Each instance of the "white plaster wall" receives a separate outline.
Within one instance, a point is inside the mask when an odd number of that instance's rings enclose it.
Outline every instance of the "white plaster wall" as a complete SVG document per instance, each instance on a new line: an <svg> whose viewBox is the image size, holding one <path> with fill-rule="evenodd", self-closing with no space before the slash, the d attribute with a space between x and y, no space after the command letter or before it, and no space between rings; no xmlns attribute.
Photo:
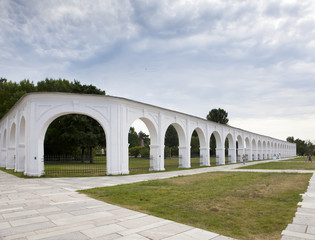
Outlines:
<svg viewBox="0 0 315 240"><path fill-rule="evenodd" d="M236 141L238 141L238 155L248 154L250 160L256 160L259 153L261 160L263 155L279 153L283 156L292 156L296 154L296 148L295 144L260 135L226 125L219 124L186 114L118 97L60 93L35 93L25 95L0 121L0 166L21 171L30 176L39 176L44 174L44 138L49 124L58 117L68 114L81 114L89 116L98 121L103 128L106 136L107 148L107 175L129 174L128 137L129 128L135 120L140 119L146 124L149 130L151 139L150 152L150 170L157 171L164 171L164 141L166 130L172 124L177 131L179 138L179 167L186 168L191 168L190 155L190 143L193 130L197 131L200 141L200 166L210 166L210 140L211 134L215 135L217 143L216 152L220 164L225 164L225 138L229 140L228 154L232 163L237 162L236 149ZM13 127L15 125L15 133L11 135Z"/></svg>

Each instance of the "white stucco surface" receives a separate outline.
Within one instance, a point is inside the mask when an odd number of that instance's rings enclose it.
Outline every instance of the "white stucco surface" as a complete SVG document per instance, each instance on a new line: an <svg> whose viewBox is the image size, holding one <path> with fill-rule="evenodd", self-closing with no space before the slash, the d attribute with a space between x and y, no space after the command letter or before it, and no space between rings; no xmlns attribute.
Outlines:
<svg viewBox="0 0 315 240"><path fill-rule="evenodd" d="M83 114L95 119L102 126L106 136L107 174L112 175L129 174L128 137L129 128L135 120L140 119L145 123L149 131L151 140L150 151L150 169L154 171L164 171L164 141L167 128L172 124L177 131L179 139L179 167L190 168L190 143L193 130L197 131L200 143L200 166L210 166L210 138L213 133L216 139L216 154L219 164L225 164L225 138L229 141L228 155L231 163L235 163L243 153L248 155L248 160L269 159L275 154L279 154L283 157L296 156L296 145L291 143L270 137L257 134L230 126L216 123L190 115L151 105L122 98L110 96L58 93L31 93L23 96L15 105L0 121L0 166L17 171L29 176L40 176L44 174L44 141L46 132L51 122L61 116L69 114ZM238 148L235 146L238 141Z"/></svg>

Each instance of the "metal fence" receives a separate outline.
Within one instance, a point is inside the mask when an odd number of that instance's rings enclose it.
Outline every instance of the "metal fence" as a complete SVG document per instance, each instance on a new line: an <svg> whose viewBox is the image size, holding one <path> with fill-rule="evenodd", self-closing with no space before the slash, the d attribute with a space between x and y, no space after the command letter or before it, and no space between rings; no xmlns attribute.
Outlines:
<svg viewBox="0 0 315 240"><path fill-rule="evenodd" d="M86 176L102 176L106 175L106 156L102 155L86 156L80 156L58 155L48 155L43 158L45 167L44 171L46 177L57 177L61 176L66 177L72 177L77 176L75 177Z"/></svg>

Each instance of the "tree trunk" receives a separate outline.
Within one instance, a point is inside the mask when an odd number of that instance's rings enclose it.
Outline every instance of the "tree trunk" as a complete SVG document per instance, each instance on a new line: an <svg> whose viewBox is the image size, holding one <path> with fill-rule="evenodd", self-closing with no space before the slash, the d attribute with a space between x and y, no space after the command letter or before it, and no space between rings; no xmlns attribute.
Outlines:
<svg viewBox="0 0 315 240"><path fill-rule="evenodd" d="M92 154L92 148L91 146L89 150L91 151L89 151L90 157L90 164L93 164L94 162Z"/></svg>

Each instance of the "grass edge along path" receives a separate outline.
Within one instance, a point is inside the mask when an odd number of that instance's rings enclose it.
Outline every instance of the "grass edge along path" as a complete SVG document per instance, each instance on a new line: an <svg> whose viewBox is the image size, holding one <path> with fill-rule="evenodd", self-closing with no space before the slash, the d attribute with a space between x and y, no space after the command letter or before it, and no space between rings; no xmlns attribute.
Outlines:
<svg viewBox="0 0 315 240"><path fill-rule="evenodd" d="M214 172L159 180L155 180L131 184L78 191L93 198L148 214L182 223L238 239L280 239L282 230L293 220L297 207L297 203L302 200L300 194L306 191L311 174L266 173Z"/></svg>
<svg viewBox="0 0 315 240"><path fill-rule="evenodd" d="M298 158L276 161L264 163L260 163L248 166L244 166L237 169L265 169L284 170L315 170L315 161L311 162L307 161L305 161L305 157L298 157Z"/></svg>

